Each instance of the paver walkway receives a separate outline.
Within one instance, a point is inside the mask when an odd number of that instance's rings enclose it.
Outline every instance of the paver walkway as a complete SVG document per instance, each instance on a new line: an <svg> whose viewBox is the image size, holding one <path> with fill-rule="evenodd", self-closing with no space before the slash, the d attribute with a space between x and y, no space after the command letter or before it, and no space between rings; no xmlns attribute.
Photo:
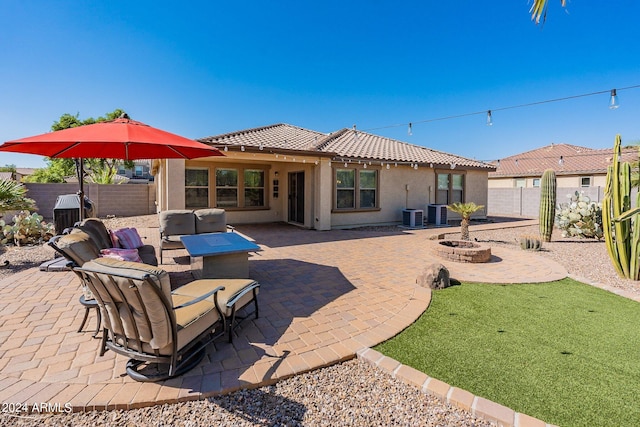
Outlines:
<svg viewBox="0 0 640 427"><path fill-rule="evenodd" d="M137 383L124 374L126 358L110 352L98 357L99 339L91 338L95 317L91 317L85 334L76 332L85 311L77 301L80 294L79 280L70 272L46 273L34 269L23 271L0 282L0 402L70 403L75 410L126 408L196 399L241 388L273 383L279 379L355 357L356 353L394 336L415 321L429 305L431 290L416 286L416 278L424 266L435 260L428 247L434 243L428 237L443 230L400 230L391 233L353 230L311 231L285 225L238 226L238 231L254 239L264 249L250 258L250 276L261 283L259 319L248 321L238 329L232 345L223 340L211 345L203 362L184 376L159 383ZM454 277L460 280L522 282L555 280L566 276L564 269L550 260L520 251L499 250L493 263L482 266L469 264L449 266ZM188 261L183 251L165 252L165 268L172 273L172 280L187 280ZM157 229L140 230L148 243L157 245ZM488 224L477 227L505 226Z"/></svg>

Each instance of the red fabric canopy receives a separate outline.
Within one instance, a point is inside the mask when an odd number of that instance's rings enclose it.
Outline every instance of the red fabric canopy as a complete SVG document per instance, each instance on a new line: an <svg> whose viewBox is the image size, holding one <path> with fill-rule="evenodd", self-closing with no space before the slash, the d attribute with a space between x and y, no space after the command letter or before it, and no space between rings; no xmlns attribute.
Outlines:
<svg viewBox="0 0 640 427"><path fill-rule="evenodd" d="M95 123L29 137L6 142L0 146L0 151L34 154L55 158L106 158L130 160L145 159L182 158L187 159L212 156L224 156L218 149L196 141L149 126L143 123L126 118L120 118L112 121Z"/></svg>

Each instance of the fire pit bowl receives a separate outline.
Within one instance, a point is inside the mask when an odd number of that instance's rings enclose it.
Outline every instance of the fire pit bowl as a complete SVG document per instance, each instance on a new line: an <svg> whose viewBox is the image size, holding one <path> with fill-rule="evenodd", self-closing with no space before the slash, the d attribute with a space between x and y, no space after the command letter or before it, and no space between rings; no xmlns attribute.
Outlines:
<svg viewBox="0 0 640 427"><path fill-rule="evenodd" d="M467 263L485 263L490 261L491 257L491 248L474 242L462 240L439 240L435 246L435 254L445 259L458 262Z"/></svg>

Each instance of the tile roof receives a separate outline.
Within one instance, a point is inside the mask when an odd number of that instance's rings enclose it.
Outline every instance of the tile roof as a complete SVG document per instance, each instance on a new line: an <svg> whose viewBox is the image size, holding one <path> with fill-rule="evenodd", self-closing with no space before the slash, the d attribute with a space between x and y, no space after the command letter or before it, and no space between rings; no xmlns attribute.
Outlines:
<svg viewBox="0 0 640 427"><path fill-rule="evenodd" d="M263 149L290 150L308 151L346 159L362 159L395 162L406 162L449 166L453 164L468 168L492 170L496 167L490 164L376 135L360 131L355 132L347 128L328 134L314 131L286 124L277 124L269 126L261 127L198 139L201 142L217 146L235 146L258 147L262 145Z"/></svg>
<svg viewBox="0 0 640 427"><path fill-rule="evenodd" d="M502 159L494 163L498 166L495 172L490 172L489 178L511 177L518 176L541 176L546 169L553 169L557 175L571 175L589 173L596 173L606 174L607 166L611 163L613 156L613 148L605 149L594 149L567 144L553 144ZM638 148L624 148L622 152L622 161L638 161Z"/></svg>

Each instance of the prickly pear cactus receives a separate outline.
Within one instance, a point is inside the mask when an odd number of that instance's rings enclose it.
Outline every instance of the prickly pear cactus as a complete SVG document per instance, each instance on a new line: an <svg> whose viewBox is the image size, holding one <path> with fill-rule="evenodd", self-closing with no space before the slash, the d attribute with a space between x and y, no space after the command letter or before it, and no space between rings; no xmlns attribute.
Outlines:
<svg viewBox="0 0 640 427"><path fill-rule="evenodd" d="M555 172L549 169L544 172L541 181L540 205L539 218L539 229L542 240L547 242L551 241L551 237L555 218L556 200L556 179Z"/></svg>

